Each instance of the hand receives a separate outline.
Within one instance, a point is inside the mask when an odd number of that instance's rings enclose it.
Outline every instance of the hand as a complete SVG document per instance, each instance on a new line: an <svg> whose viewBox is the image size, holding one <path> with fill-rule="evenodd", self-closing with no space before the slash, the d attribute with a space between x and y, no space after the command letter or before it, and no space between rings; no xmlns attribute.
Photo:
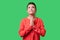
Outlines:
<svg viewBox="0 0 60 40"><path fill-rule="evenodd" d="M34 21L32 16L30 19L30 26L33 26L34 24L34 22L32 21Z"/></svg>

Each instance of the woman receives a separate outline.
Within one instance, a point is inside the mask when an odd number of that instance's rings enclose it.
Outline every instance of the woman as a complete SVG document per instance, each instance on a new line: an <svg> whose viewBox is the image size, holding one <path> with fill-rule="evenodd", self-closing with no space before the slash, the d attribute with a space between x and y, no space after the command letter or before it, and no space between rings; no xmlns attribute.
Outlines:
<svg viewBox="0 0 60 40"><path fill-rule="evenodd" d="M45 35L46 31L44 28L44 25L42 19L35 16L36 10L37 10L36 7L35 3L31 2L29 3L28 3L27 7L27 11L29 15L28 16L27 18L22 19L21 23L20 24L19 34L23 39L24 40L40 40L40 35L43 36Z"/></svg>

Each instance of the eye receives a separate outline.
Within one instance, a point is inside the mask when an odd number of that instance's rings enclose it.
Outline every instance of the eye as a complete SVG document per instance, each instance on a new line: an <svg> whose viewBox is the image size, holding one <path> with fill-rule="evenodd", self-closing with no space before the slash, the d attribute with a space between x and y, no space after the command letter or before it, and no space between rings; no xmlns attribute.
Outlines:
<svg viewBox="0 0 60 40"><path fill-rule="evenodd" d="M31 7L34 8L36 7Z"/></svg>
<svg viewBox="0 0 60 40"><path fill-rule="evenodd" d="M30 8L29 6L28 8Z"/></svg>

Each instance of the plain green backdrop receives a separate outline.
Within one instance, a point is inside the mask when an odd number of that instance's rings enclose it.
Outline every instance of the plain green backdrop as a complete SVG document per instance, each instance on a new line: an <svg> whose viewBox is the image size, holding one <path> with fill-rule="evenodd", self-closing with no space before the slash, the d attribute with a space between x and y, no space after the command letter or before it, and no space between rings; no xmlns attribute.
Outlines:
<svg viewBox="0 0 60 40"><path fill-rule="evenodd" d="M21 23L22 18L24 18L28 16L26 7L29 2L34 2L36 4L37 8L36 16L42 19L44 23L46 31L46 33L45 37L42 37L41 35L41 40L60 40L60 0L0 0L0 40L21 40L23 39L19 36L18 32L20 25L20 21Z"/></svg>

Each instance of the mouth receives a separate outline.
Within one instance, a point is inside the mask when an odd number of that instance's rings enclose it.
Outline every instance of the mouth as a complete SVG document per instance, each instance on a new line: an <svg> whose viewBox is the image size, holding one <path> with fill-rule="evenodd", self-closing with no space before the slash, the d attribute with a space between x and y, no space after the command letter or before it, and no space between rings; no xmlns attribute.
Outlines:
<svg viewBox="0 0 60 40"><path fill-rule="evenodd" d="M30 11L28 12L32 12L34 11Z"/></svg>

